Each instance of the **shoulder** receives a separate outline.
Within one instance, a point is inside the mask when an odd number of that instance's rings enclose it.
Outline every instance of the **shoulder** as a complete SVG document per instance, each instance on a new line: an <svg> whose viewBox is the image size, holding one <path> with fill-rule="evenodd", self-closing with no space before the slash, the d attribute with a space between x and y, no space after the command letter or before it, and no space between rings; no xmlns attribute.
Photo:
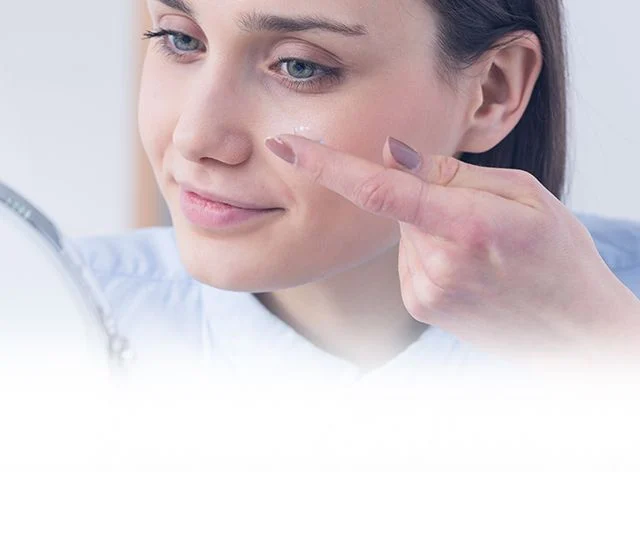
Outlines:
<svg viewBox="0 0 640 540"><path fill-rule="evenodd" d="M181 263L178 253L174 231L169 227L160 227L137 230L116 235L74 238L70 241L83 262L97 275L135 279L167 281L190 281L190 277Z"/></svg>
<svg viewBox="0 0 640 540"><path fill-rule="evenodd" d="M173 228L163 227L144 229L116 235L73 238L68 241L76 255L92 275L111 308L122 333L139 345L163 339L163 346L174 337L197 344L201 337L201 285L190 276L180 260Z"/></svg>
<svg viewBox="0 0 640 540"><path fill-rule="evenodd" d="M152 297L163 291L178 290L186 292L198 284L188 273L181 262L178 251L174 231L170 227L142 229L117 235L74 238L69 241L78 258L93 275L104 292L112 303L123 303L122 295L127 295L127 303L131 304L134 297Z"/></svg>
<svg viewBox="0 0 640 540"><path fill-rule="evenodd" d="M618 278L640 298L640 221L604 217L594 214L578 213L573 213L586 227L590 233L602 258Z"/></svg>

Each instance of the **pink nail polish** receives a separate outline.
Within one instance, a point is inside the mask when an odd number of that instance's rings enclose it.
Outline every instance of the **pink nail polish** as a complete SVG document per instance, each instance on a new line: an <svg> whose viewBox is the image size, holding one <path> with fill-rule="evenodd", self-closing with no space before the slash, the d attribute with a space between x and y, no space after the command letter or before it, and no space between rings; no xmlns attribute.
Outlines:
<svg viewBox="0 0 640 540"><path fill-rule="evenodd" d="M401 165L412 171L418 171L423 164L421 155L412 148L404 143L392 137L389 137L389 148L392 155L396 161Z"/></svg>
<svg viewBox="0 0 640 540"><path fill-rule="evenodd" d="M270 150L276 155L282 159L292 164L296 164L296 155L292 147L281 139L277 137L270 137L265 140L266 147Z"/></svg>

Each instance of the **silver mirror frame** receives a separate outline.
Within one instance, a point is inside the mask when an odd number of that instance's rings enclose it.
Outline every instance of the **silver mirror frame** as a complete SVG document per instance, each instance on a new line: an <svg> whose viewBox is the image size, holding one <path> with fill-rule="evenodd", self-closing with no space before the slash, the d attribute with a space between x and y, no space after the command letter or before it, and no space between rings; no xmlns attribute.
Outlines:
<svg viewBox="0 0 640 540"><path fill-rule="evenodd" d="M54 254L69 273L73 281L77 286L84 301L104 335L109 361L112 367L120 370L126 367L135 357L127 339L119 333L115 319L107 302L103 296L95 279L88 270L70 244L64 238L56 226L37 208L26 199L0 180L0 203L11 211L39 233Z"/></svg>

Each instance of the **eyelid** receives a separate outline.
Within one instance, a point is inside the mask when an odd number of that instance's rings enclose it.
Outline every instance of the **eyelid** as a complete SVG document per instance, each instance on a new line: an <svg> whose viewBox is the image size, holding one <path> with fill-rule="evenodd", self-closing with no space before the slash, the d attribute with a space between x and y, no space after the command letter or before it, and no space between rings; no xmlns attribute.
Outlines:
<svg viewBox="0 0 640 540"><path fill-rule="evenodd" d="M329 72L344 69L342 65L336 66L327 65L322 61L317 61L309 57L313 53L297 52L299 53L281 54L277 54L277 64L286 61L299 61L313 66L325 72ZM181 36L193 39L205 47L206 43L202 40L188 33L178 29L159 26L158 28L145 33L143 37L150 38L159 38L172 36L174 37ZM180 53L178 54L189 55L189 53Z"/></svg>
<svg viewBox="0 0 640 540"><path fill-rule="evenodd" d="M314 91L323 90L331 87L343 81L345 74L345 70L340 68L333 68L299 58L293 58L279 57L277 61L270 66L270 71L278 71L273 69L275 67L290 61L299 61L312 66L322 73L312 78L304 79L296 79L278 72L277 77L282 80L282 84L292 89L298 90L302 90L307 93L314 93Z"/></svg>
<svg viewBox="0 0 640 540"><path fill-rule="evenodd" d="M173 13L161 16L157 21L153 20L154 28L163 28L187 35L199 41L204 44L207 44L206 36L193 21L193 20L185 16L177 15Z"/></svg>
<svg viewBox="0 0 640 540"><path fill-rule="evenodd" d="M282 80L282 84L293 89L311 93L320 88L330 87L342 81L347 70L342 67L331 67L297 55L291 56L281 56L269 66L270 71L278 71L273 68L287 62L296 61L313 66L315 70L320 71L321 75L306 79L298 79L278 73L278 78ZM150 39L154 38L158 40L161 51L180 63L190 63L190 57L195 55L191 53L202 52L197 49L191 52L181 52L168 43L170 37L183 36L192 39L205 46L202 41L184 32L166 28L145 32L144 37Z"/></svg>
<svg viewBox="0 0 640 540"><path fill-rule="evenodd" d="M271 65L279 65L283 63L292 62L296 61L307 65L312 66L316 69L325 73L340 70L340 68L326 65L312 60L303 56L295 55L278 55Z"/></svg>
<svg viewBox="0 0 640 540"><path fill-rule="evenodd" d="M206 49L206 45L199 39L191 35L184 32L171 29L159 28L160 29L146 32L143 37L147 39L158 39L162 47L171 48L165 42L171 37L187 37L194 40ZM176 51L173 53L177 56L190 56L190 52L180 52ZM203 48L200 48L193 52L202 52Z"/></svg>

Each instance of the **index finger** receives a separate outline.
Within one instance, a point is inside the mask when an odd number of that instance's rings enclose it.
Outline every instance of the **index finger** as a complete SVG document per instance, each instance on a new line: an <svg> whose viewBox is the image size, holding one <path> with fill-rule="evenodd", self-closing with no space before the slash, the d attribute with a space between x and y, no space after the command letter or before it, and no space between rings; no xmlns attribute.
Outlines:
<svg viewBox="0 0 640 540"><path fill-rule="evenodd" d="M495 211L491 204L499 204L499 198L477 190L447 186L428 182L412 173L386 167L362 158L345 153L304 138L291 135L284 135L277 137L294 148L296 156L294 166L300 175L307 180L323 186L341 195L360 208L371 213L413 225L427 233L446 238L455 237L458 227L451 226L478 212L479 203L484 205L487 212Z"/></svg>

